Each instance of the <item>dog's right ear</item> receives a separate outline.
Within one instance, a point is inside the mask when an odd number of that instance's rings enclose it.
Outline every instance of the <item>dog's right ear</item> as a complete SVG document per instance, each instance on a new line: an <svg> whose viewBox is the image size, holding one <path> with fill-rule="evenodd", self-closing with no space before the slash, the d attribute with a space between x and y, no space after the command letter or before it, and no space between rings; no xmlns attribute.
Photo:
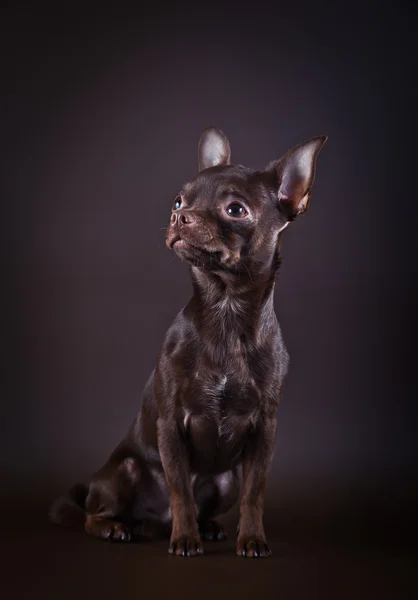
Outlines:
<svg viewBox="0 0 418 600"><path fill-rule="evenodd" d="M200 138L198 149L198 161L199 171L208 168L219 165L229 165L230 163L231 154L229 142L226 136L218 127L210 126L204 130Z"/></svg>

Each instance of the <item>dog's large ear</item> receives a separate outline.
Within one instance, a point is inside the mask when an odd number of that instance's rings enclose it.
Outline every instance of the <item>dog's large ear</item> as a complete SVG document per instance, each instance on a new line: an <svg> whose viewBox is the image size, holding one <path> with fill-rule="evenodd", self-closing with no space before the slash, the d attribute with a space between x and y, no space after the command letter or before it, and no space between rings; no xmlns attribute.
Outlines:
<svg viewBox="0 0 418 600"><path fill-rule="evenodd" d="M315 137L295 147L279 160L273 162L268 165L267 170L275 172L278 186L278 200L282 209L288 220L292 220L297 216L304 213L307 209L310 197L311 189L314 181L317 157L322 147L327 140L327 136Z"/></svg>
<svg viewBox="0 0 418 600"><path fill-rule="evenodd" d="M231 156L229 141L223 132L212 125L204 130L200 138L198 149L198 159L199 171L211 167L218 165L229 165Z"/></svg>

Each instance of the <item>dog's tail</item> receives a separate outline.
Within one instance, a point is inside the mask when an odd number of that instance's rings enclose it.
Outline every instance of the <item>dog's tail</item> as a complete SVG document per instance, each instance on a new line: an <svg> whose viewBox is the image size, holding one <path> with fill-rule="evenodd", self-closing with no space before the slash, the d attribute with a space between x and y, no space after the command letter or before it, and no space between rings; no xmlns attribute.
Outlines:
<svg viewBox="0 0 418 600"><path fill-rule="evenodd" d="M54 524L77 529L84 527L85 517L85 508L88 491L88 486L79 483L72 486L67 495L57 498L53 503L49 512L49 520Z"/></svg>

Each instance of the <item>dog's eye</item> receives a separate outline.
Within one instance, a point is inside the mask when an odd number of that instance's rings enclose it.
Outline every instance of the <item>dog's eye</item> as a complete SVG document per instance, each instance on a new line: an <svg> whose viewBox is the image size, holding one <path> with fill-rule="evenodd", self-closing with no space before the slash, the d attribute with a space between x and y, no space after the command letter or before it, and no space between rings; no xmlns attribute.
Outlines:
<svg viewBox="0 0 418 600"><path fill-rule="evenodd" d="M180 208L182 204L182 200L180 196L176 196L174 203L174 209L176 210L180 209Z"/></svg>
<svg viewBox="0 0 418 600"><path fill-rule="evenodd" d="M240 204L235 202L227 206L227 214L230 216L237 218L245 216L247 212L243 206Z"/></svg>

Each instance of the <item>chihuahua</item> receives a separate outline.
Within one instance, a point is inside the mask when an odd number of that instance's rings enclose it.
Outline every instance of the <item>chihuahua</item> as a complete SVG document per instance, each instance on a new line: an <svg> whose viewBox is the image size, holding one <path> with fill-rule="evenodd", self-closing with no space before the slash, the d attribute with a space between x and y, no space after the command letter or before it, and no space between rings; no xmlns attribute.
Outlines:
<svg viewBox="0 0 418 600"><path fill-rule="evenodd" d="M195 556L203 553L202 540L221 540L225 538L224 530L214 517L227 511L235 504L242 486L236 553L244 557L266 557L270 555L263 524L264 492L275 445L276 413L288 367L289 358L274 310L274 286L280 262L281 234L290 222L307 210L314 180L317 157L327 137L315 137L297 146L259 172L230 162L231 155L229 141L220 129L211 126L202 133L198 147L198 175L184 186L174 199L166 239L167 246L189 265L194 295L176 318L166 334L156 365L145 386L140 409L127 434L87 486L78 484L53 504L49 515L53 522L64 524L79 518L88 534L111 541L129 541L136 536L145 522L157 522L170 532L169 553L178 556Z"/></svg>

